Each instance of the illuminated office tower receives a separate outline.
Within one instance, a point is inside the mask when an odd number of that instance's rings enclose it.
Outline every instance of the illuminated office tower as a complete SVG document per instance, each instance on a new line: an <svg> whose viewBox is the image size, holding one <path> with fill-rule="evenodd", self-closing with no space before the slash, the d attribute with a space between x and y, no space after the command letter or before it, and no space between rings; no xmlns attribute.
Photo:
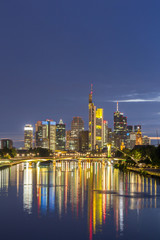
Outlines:
<svg viewBox="0 0 160 240"><path fill-rule="evenodd" d="M123 113L121 113L118 109L118 101L117 103L117 110L118 111L114 112L114 132L118 135L124 135L126 133L127 129L127 117L125 117L124 118Z"/></svg>
<svg viewBox="0 0 160 240"><path fill-rule="evenodd" d="M70 150L71 134L71 130L67 130L66 133L66 150Z"/></svg>
<svg viewBox="0 0 160 240"><path fill-rule="evenodd" d="M96 113L96 145L97 145L99 149L103 148L103 144L104 132L103 127L104 129L103 114L103 109L101 108L97 108Z"/></svg>
<svg viewBox="0 0 160 240"><path fill-rule="evenodd" d="M101 108L97 108L97 110L92 100L93 91L92 90L92 84L91 86L91 92L89 95L89 150L95 150L98 146L99 150L101 148L103 148L104 144L104 130L103 113L103 109Z"/></svg>
<svg viewBox="0 0 160 240"><path fill-rule="evenodd" d="M89 148L90 150L94 150L95 149L96 141L96 106L94 106L94 103L92 101L92 97L93 93L92 88L92 84L91 86L91 93L89 95Z"/></svg>
<svg viewBox="0 0 160 240"><path fill-rule="evenodd" d="M73 117L73 119L71 125L71 135L70 150L77 151L79 150L79 133L84 130L84 122L81 117Z"/></svg>
<svg viewBox="0 0 160 240"><path fill-rule="evenodd" d="M52 121L54 120L48 120L48 119L45 121L39 121L37 122L35 128L36 126L36 134L35 132L36 140L36 147L40 147L52 150L53 151L55 151L56 147L56 122Z"/></svg>
<svg viewBox="0 0 160 240"><path fill-rule="evenodd" d="M103 147L106 147L108 142L108 136L109 138L108 133L109 135L108 128L108 121L104 120L103 123Z"/></svg>
<svg viewBox="0 0 160 240"><path fill-rule="evenodd" d="M142 145L143 143L142 138L142 134L140 128L139 128L136 134L136 145Z"/></svg>
<svg viewBox="0 0 160 240"><path fill-rule="evenodd" d="M117 110L118 111L114 112L114 140L115 146L119 148L121 145L122 140L125 144L126 146L126 142L127 126L127 117L124 116L123 113L120 112L118 108L118 101L117 104Z"/></svg>
<svg viewBox="0 0 160 240"><path fill-rule="evenodd" d="M57 123L56 126L56 150L61 150L61 151L65 150L65 141L66 143L65 134L66 130L65 129L66 127L61 118L58 125Z"/></svg>
<svg viewBox="0 0 160 240"><path fill-rule="evenodd" d="M42 132L42 122L41 121L37 121L37 123L35 125L35 147L41 147L42 148L43 135Z"/></svg>
<svg viewBox="0 0 160 240"><path fill-rule="evenodd" d="M28 124L26 124L24 128L24 147L27 149L29 149L33 147L33 129L32 125Z"/></svg>
<svg viewBox="0 0 160 240"><path fill-rule="evenodd" d="M46 121L42 121L42 124L43 128L42 128L44 136L45 137L48 139L48 148L53 151L57 150L56 149L56 122L55 122L52 120L47 119ZM47 141L46 142L47 144Z"/></svg>
<svg viewBox="0 0 160 240"><path fill-rule="evenodd" d="M142 127L141 129L141 125L134 125L134 132L138 132L139 129L141 132Z"/></svg>

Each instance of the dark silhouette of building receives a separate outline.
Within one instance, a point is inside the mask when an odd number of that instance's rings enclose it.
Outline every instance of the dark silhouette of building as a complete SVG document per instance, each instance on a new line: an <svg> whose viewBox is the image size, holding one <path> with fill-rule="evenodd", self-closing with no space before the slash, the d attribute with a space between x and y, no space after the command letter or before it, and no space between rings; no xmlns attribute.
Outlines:
<svg viewBox="0 0 160 240"><path fill-rule="evenodd" d="M127 131L128 133L133 132L133 126L132 125L128 125L127 127Z"/></svg>
<svg viewBox="0 0 160 240"><path fill-rule="evenodd" d="M0 148L3 149L7 148L8 149L12 149L13 147L13 141L10 139L1 139L0 144Z"/></svg>
<svg viewBox="0 0 160 240"><path fill-rule="evenodd" d="M81 131L79 134L79 150L80 152L84 152L89 150L89 131Z"/></svg>

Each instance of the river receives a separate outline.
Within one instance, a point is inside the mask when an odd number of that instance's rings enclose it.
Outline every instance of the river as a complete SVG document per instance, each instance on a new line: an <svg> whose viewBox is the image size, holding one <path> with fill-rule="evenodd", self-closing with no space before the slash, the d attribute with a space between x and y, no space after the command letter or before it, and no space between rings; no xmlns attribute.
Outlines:
<svg viewBox="0 0 160 240"><path fill-rule="evenodd" d="M10 239L49 240L59 240L63 239L78 240L99 240L107 239L138 240L142 239L153 240L160 239L160 182L158 178L150 178L141 176L133 172L124 173L105 163L95 162L70 162L64 161L48 166L41 166L28 162L24 163L0 170L0 235L2 240Z"/></svg>

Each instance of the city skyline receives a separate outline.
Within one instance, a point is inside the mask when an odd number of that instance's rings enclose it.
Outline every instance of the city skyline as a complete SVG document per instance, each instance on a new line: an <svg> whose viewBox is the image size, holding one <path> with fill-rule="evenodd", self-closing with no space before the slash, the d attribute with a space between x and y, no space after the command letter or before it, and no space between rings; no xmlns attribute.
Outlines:
<svg viewBox="0 0 160 240"><path fill-rule="evenodd" d="M12 136L12 134L7 136L9 136L9 137L0 137L0 139L5 139L9 138L13 140L14 146L18 148L19 147L23 147L24 145L24 128L26 124L31 124L33 128L33 132L35 133L36 132L36 128L35 125L37 121L36 119L36 122L32 124L30 123L25 123L25 125L23 127L21 134L20 133L21 139L17 140L15 137L15 139L11 137L10 136ZM112 128L112 131L114 131L114 115L116 111L114 111L112 114L112 122L108 122L108 119L104 121L107 121L108 123L108 127ZM118 101L114 101L115 108L117 108L114 110L120 111L119 110L119 103ZM88 130L88 118L85 122L84 120L84 129L87 130ZM96 102L96 99L93 93L93 84L91 84L91 93L93 97L94 100L93 101L95 100ZM72 121L68 124L65 123L66 127L66 130L70 130L70 126ZM133 126L133 127L137 125L138 124L130 124L130 118L128 123L127 121L127 126L129 125ZM153 135L155 136L157 133L156 131L155 134L152 134L151 133L151 137ZM150 135L149 133L144 133L146 132L142 131L143 133L148 134L149 137ZM58 119L56 122L54 119L55 123L55 124L59 122ZM102 108L102 109L104 112L105 114L105 109ZM79 117L80 116L78 116L74 117L76 116L72 117L73 118ZM83 118L81 119L86 119L86 116ZM34 143L36 140L37 139L34 139ZM119 112L123 114L125 114L121 112L121 111ZM128 114L127 117L128 119ZM98 107L97 109L99 109ZM120 102L121 104L121 101ZM142 127L143 129L143 126Z"/></svg>
<svg viewBox="0 0 160 240"><path fill-rule="evenodd" d="M150 136L156 136L156 130L160 131L159 122L160 115L159 106L160 101L159 84L159 52L160 48L159 43L160 38L159 29L159 11L160 3L156 0L150 8L150 1L136 1L132 3L125 1L120 3L103 1L97 5L97 1L92 1L92 4L83 0L78 4L71 0L69 4L64 1L49 1L44 5L42 1L35 2L29 1L27 3L16 1L2 1L0 19L1 17L1 54L0 75L2 91L0 97L2 116L0 120L0 138L11 138L18 141L23 139L23 128L26 123L34 124L38 119L52 118L56 120L63 118L68 128L73 116L81 116L84 120L86 129L88 120L88 110L87 106L90 84L93 83L95 103L104 109L104 119L108 120L109 126L113 127L112 122L115 109L115 102L120 101L120 111L128 116L132 125L138 124L143 126L143 131ZM7 101L3 101L7 95Z"/></svg>

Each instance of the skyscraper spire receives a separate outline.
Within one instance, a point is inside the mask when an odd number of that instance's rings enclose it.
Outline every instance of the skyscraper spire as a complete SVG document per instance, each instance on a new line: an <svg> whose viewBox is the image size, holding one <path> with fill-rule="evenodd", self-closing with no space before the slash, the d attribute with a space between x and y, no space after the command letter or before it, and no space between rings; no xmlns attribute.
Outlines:
<svg viewBox="0 0 160 240"><path fill-rule="evenodd" d="M117 113L118 111L118 100L117 102Z"/></svg>
<svg viewBox="0 0 160 240"><path fill-rule="evenodd" d="M93 84L91 84L91 91L89 95L89 103L92 103L92 99L93 89Z"/></svg>
<svg viewBox="0 0 160 240"><path fill-rule="evenodd" d="M91 94L93 94L93 84L91 84Z"/></svg>

